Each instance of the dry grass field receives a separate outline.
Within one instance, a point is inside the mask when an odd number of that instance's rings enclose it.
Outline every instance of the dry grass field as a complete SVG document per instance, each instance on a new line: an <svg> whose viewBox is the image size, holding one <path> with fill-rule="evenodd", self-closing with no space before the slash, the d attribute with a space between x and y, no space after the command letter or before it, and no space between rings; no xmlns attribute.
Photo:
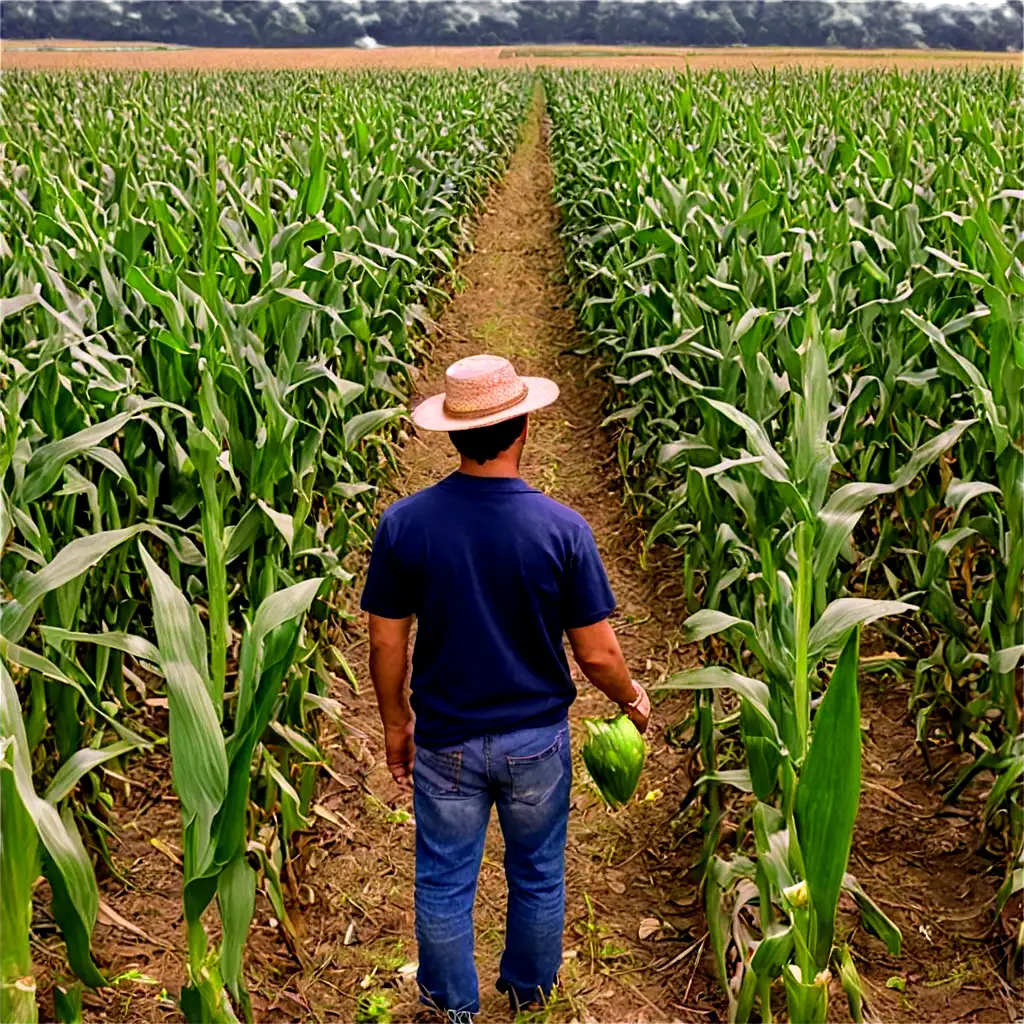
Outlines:
<svg viewBox="0 0 1024 1024"><path fill-rule="evenodd" d="M369 50L338 48L235 49L231 48L157 48L160 44L97 42L69 40L11 40L0 43L0 64L7 69L54 70L90 69L123 70L229 70L407 68L590 66L612 69L640 67L682 68L689 66L695 69L800 66L810 68L831 66L857 70L892 67L911 69L1021 65L1021 53L890 50L866 51L765 48L685 49L543 46L493 47L416 47Z"/></svg>

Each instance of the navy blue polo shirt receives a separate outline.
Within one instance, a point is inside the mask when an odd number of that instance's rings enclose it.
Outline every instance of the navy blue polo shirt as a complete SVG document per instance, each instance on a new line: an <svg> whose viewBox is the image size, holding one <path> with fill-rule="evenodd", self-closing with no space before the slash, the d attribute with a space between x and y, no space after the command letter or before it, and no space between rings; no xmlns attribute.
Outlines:
<svg viewBox="0 0 1024 1024"><path fill-rule="evenodd" d="M479 477L456 472L429 488L396 502L381 516L361 603L364 610L385 618L417 617L410 697L416 717L415 742L434 750L478 736L555 723L563 719L576 695L562 643L564 630L592 625L608 617L616 604L590 528L581 516L518 479Z"/></svg>

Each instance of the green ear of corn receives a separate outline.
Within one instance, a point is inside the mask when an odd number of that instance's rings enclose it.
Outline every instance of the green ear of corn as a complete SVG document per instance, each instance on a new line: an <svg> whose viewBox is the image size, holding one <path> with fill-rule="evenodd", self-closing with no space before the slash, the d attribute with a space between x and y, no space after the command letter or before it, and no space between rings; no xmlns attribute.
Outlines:
<svg viewBox="0 0 1024 1024"><path fill-rule="evenodd" d="M585 719L584 724L587 734L582 753L584 763L607 804L614 809L628 803L636 791L646 754L646 747L642 736L627 716L621 715L611 719L603 720Z"/></svg>

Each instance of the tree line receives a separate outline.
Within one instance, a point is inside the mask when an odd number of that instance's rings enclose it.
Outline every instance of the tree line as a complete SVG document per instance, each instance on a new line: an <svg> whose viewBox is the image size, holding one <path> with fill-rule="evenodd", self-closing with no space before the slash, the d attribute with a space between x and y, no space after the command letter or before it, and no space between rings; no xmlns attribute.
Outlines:
<svg viewBox="0 0 1024 1024"><path fill-rule="evenodd" d="M1015 0L985 4L954 2L932 6L889 0L834 2L827 0L558 0L489 0L436 0L427 3L402 0L63 0L0 0L0 30L7 39L65 38L236 47L572 44L695 46L782 46L862 48L942 48L958 50L1019 50L1024 32L1024 1Z"/></svg>

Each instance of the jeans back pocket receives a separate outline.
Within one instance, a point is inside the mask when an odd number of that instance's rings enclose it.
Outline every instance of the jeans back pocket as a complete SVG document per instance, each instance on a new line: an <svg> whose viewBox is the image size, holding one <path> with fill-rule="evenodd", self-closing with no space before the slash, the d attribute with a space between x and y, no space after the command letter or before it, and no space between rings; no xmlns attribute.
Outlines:
<svg viewBox="0 0 1024 1024"><path fill-rule="evenodd" d="M524 756L516 756L506 755L510 777L510 793L512 801L534 806L542 803L549 798L562 779L565 769L561 753L566 731L560 731L555 740L549 747L535 754Z"/></svg>
<svg viewBox="0 0 1024 1024"><path fill-rule="evenodd" d="M463 751L462 747L454 748L441 751L433 751L419 746L416 751L413 777L415 786L425 793L434 796L453 796L459 794L459 789Z"/></svg>

